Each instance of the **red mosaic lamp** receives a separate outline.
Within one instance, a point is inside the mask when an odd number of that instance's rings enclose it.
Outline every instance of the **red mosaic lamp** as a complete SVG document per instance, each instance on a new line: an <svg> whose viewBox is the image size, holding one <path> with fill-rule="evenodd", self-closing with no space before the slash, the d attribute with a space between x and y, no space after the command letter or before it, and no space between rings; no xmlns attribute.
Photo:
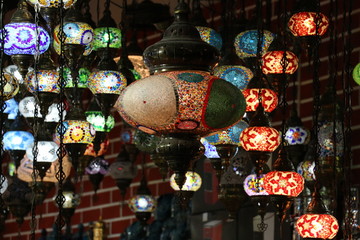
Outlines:
<svg viewBox="0 0 360 240"><path fill-rule="evenodd" d="M339 225L336 218L328 213L327 209L323 203L318 190L315 190L313 194L312 200L308 206L307 213L303 215L297 220L296 225L296 229L300 236L305 239L333 239L336 235L339 229Z"/></svg>
<svg viewBox="0 0 360 240"><path fill-rule="evenodd" d="M270 195L270 200L274 203L278 210L278 215L282 223L285 219L287 210L291 207L294 198L298 196L304 189L304 180L302 176L296 172L292 163L288 158L287 153L284 147L280 150L279 157L275 161L273 165L274 170L266 174L264 178L264 188L266 192Z"/></svg>
<svg viewBox="0 0 360 240"><path fill-rule="evenodd" d="M262 72L265 74L282 74L285 72L285 74L294 74L295 72L298 68L298 63L299 61L297 57L293 52L289 51L284 51L279 50L275 51L270 51L266 53L262 56ZM285 71L284 70L284 59L286 59L286 64Z"/></svg>
<svg viewBox="0 0 360 240"><path fill-rule="evenodd" d="M202 156L204 149L200 141L200 137L225 129L233 125L241 119L245 110L245 100L239 89L230 83L224 80L209 74L219 58L219 53L216 48L202 41L197 30L188 20L189 9L184 1L180 1L175 11L175 21L165 32L162 40L147 48L144 52L145 61L154 75L135 82L126 88L121 94L115 106L125 121L143 131L148 133L162 136L156 151L167 160L170 168L175 172L175 180L180 188L186 180L185 174L189 167L190 162L195 160Z"/></svg>
<svg viewBox="0 0 360 240"><path fill-rule="evenodd" d="M321 13L319 7L315 1L309 0L303 0L296 5L292 15L288 22L288 27L292 34L296 37L308 37L321 36L325 34L329 26L329 21L328 17Z"/></svg>
<svg viewBox="0 0 360 240"><path fill-rule="evenodd" d="M268 118L264 113L264 109L261 104L260 104L254 116L251 120L248 128L244 129L240 136L240 141L242 146L244 150L248 151L251 159L256 168L255 170L256 174L261 174L264 165L266 164L270 157L272 152L274 152L280 144L280 135L278 131L270 126L270 122Z"/></svg>

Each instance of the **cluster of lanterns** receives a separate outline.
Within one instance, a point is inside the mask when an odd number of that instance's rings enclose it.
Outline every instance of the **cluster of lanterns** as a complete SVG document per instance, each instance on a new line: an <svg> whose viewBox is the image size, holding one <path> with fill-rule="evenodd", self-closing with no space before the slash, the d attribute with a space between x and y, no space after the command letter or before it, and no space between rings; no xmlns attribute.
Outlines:
<svg viewBox="0 0 360 240"><path fill-rule="evenodd" d="M275 91L264 85L262 77L256 75L251 67L225 64L216 66L222 44L221 38L214 30L200 26L195 27L188 23L186 6L181 0L176 10L174 23L165 31L163 39L145 50L144 57L152 75L135 82L128 86L126 77L117 68L109 49L117 49L121 47L122 32L113 26L102 26L93 30L88 23L77 21L76 16L68 14L62 26L55 26L52 45L58 54L64 53L68 66L60 71L54 67L46 54L51 43L51 38L48 32L33 22L25 1L21 1L12 21L4 27L4 53L10 55L20 74L16 77L7 72L2 75L5 81L2 100L9 100L19 92L20 85L25 84L29 92L38 97L24 97L19 104L19 110L31 125L38 121L34 117L43 118L45 122L60 122L56 129L56 141L48 136L34 140L34 136L22 126L20 116L16 117L12 128L3 135L4 149L10 151L18 166L25 154L30 161L35 158L40 165L33 166L45 169L40 178L46 178L46 172L57 159L58 141L63 142L74 168L82 166L83 154L98 158L106 135L115 126L115 121L109 110L114 107L128 124L146 133L161 136L155 151L163 158L174 173L170 179L172 188L182 197L191 195L201 187L201 178L196 172L188 171L191 162L197 160L204 152L211 159L224 192L228 186L221 179L231 170L230 161L240 146L248 153L255 166L255 173L245 177L241 187L250 197L286 196L286 200L279 199L275 201L289 201L300 194L304 187L304 177L290 169L278 169L268 172L263 169L271 155L282 144L293 145L304 144L308 134L301 126L292 126L287 129L282 143L280 133L269 125L268 114L277 107L278 97ZM269 48L277 36L265 29L260 37L258 30L249 30L240 33L235 37L234 48L237 56L245 62L258 57L260 51L262 73L266 75L294 74L298 67L298 58L293 52ZM300 216L296 227L301 237L328 239L334 238L338 229L336 219L330 215L311 213ZM326 32L329 21L324 14L313 12L298 12L289 19L288 27L294 36L321 36ZM143 178L136 196L129 200L129 206L144 223L157 206ZM85 170L92 175L109 173L115 176L121 174L117 170L126 168L130 180L135 173L130 164L120 160L109 169L104 159L97 158ZM96 70L92 72L77 63L80 57L90 55L92 51L97 51L100 60ZM84 113L81 109L80 92L85 87L89 88L95 97L91 108ZM79 203L73 192L64 192L65 198L64 208L75 208ZM71 106L65 115L65 106L54 102L63 87ZM34 56L41 55L46 63L35 70L29 72ZM58 7L56 1L42 5L37 1L29 2L44 7ZM69 8L74 1L63 1L64 7ZM241 120L246 112L252 117L247 121ZM38 150L37 156L33 155L34 141ZM90 155L85 153L89 145L93 143ZM191 49L194 54L188 55L184 49ZM65 86L60 86L59 79L65 80ZM127 181L118 181L118 185L130 183ZM287 161L279 157L281 163ZM262 43L259 50L258 41ZM214 75L209 74L214 69Z"/></svg>

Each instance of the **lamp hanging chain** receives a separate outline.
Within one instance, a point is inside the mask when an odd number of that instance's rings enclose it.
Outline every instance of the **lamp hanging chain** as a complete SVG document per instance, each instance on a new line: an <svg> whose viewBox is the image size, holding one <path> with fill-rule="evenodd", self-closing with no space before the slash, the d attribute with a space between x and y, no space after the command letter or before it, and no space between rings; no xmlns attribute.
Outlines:
<svg viewBox="0 0 360 240"><path fill-rule="evenodd" d="M281 61L282 71L282 73L280 79L280 85L282 86L280 94L281 98L280 99L279 106L281 110L282 114L281 133L281 143L283 144L285 143L286 127L286 117L288 106L287 100L286 99L286 95L288 87L288 84L286 70L288 66L289 62L287 58L287 40L286 36L287 16L287 1L283 0L281 5L279 1L279 16L282 8L283 19L283 23L281 24L280 25L280 31L282 34L282 41L284 46L283 49L283 53Z"/></svg>
<svg viewBox="0 0 360 240"><path fill-rule="evenodd" d="M34 56L34 69L33 71L34 75L35 91L33 92L35 99L34 118L34 122L32 127L34 136L34 144L32 148L33 157L32 186L31 212L31 219L30 223L31 233L31 240L35 240L36 220L36 183L38 175L38 171L36 165L37 165L38 147L38 142L39 112L38 106L39 100L39 91L38 66L40 53L39 48L39 42L40 38L39 31L39 15L40 7L39 3L34 5L35 13L34 19L35 25L36 52ZM31 81L33 79L28 79Z"/></svg>
<svg viewBox="0 0 360 240"><path fill-rule="evenodd" d="M352 80L351 75L351 57L352 47L351 43L352 31L352 1L348 1L348 6L347 1L343 1L343 21L344 21L342 34L342 38L344 41L344 64L345 74L343 74L343 85L345 108L345 117L344 121L345 125L343 129L344 133L344 165L346 174L344 174L344 192L347 197L345 205L346 207L345 218L344 239L353 240L352 232L352 228L355 224L355 220L352 211L352 205L358 204L357 199L353 200L351 197L351 186L352 178L350 170L351 165L353 156L351 151L352 133L352 128L351 130L352 122L352 103L351 98L353 91L351 83ZM348 22L345 25L345 20ZM345 36L346 33L347 39Z"/></svg>
<svg viewBox="0 0 360 240"><path fill-rule="evenodd" d="M320 128L319 124L320 102L320 90L319 69L320 63L319 54L319 50L320 38L318 34L319 33L320 15L320 7L319 0L316 0L317 9L316 14L315 20L316 26L316 30L315 39L313 47L313 125L312 130L314 142L314 160L315 164L314 173L315 177L317 175L319 166L319 160L320 146L318 142L318 135ZM315 191L318 193L317 189L319 184L318 177L316 177L314 187L315 185Z"/></svg>
<svg viewBox="0 0 360 240"><path fill-rule="evenodd" d="M64 120L65 100L64 87L65 89L64 71L64 67L66 63L64 53L64 46L65 35L63 30L64 20L64 4L63 0L60 0L60 5L58 9L59 16L60 22L59 36L60 44L60 54L58 59L59 65L59 78L58 82L59 88L59 103L57 107L59 114L59 124L57 129L59 137L59 147L57 151L58 160L59 168L55 176L58 182L58 188L57 195L55 199L56 204L58 205L59 213L56 220L57 230L57 238L61 240L62 228L64 227L65 223L64 217L62 212L63 210L63 205L65 201L65 198L63 194L63 182L65 178L65 174L63 170L63 163L66 152L63 140L64 138L65 128L63 120Z"/></svg>
<svg viewBox="0 0 360 240"><path fill-rule="evenodd" d="M4 91L5 81L1 81L0 82L0 134L0 156L3 156L4 153L3 142L4 131L5 115L3 114L6 108L6 104L3 97L1 96L4 96ZM0 29L3 29L4 17L4 0L0 0ZM3 72L4 70L3 65L4 67L4 51L0 51L0 78L1 80L5 77ZM5 179L2 174L2 167L0 167L0 189L1 189L5 186L3 186ZM2 211L6 207L3 200L2 195L2 191L0 191L0 211ZM0 33L0 37L1 39L5 39L5 31L1 31ZM4 49L4 45L5 43L4 41L0 41L0 49Z"/></svg>

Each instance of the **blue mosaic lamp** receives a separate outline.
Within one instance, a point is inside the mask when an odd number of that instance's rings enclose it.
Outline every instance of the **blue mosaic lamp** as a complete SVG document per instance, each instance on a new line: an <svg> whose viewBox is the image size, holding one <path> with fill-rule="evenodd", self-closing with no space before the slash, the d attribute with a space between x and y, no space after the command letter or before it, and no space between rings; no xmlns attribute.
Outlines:
<svg viewBox="0 0 360 240"><path fill-rule="evenodd" d="M244 129L248 127L248 124L243 120L231 127L218 133L205 138L211 145L215 146L218 153L221 159L221 166L213 165L213 168L216 169L216 173L220 178L223 172L223 171L227 169L230 165L230 161L237 152L239 146L241 145L239 139L241 134ZM215 162L212 161L212 164L215 164Z"/></svg>
<svg viewBox="0 0 360 240"><path fill-rule="evenodd" d="M44 53L49 47L51 40L49 34L41 27L37 26L34 22L33 16L28 9L29 5L23 0L19 2L18 7L12 16L10 23L5 25L4 29L5 33L4 46L4 53L11 56L13 62L18 68L20 73L24 80L29 67L33 64L34 59L34 55L38 55Z"/></svg>
<svg viewBox="0 0 360 240"><path fill-rule="evenodd" d="M222 38L220 34L213 29L208 27L202 26L196 26L196 28L198 31L202 40L212 46L216 48L220 51L222 47Z"/></svg>
<svg viewBox="0 0 360 240"><path fill-rule="evenodd" d="M257 56L258 38L259 33L258 30L249 30L240 33L236 36L234 44L236 52L239 58L244 58L255 57ZM275 34L271 33L270 31L264 30L263 32L262 41L261 52L260 54L262 55L267 52L268 48L275 38Z"/></svg>
<svg viewBox="0 0 360 240"><path fill-rule="evenodd" d="M19 105L16 100L12 98L6 101L5 100L6 107L4 111L4 113L7 113L8 115L8 119L14 120L18 114L19 108L18 104Z"/></svg>
<svg viewBox="0 0 360 240"><path fill-rule="evenodd" d="M156 208L156 201L154 197L152 196L150 191L147 185L146 179L143 177L141 181L141 183L137 191L136 195L129 200L129 205L130 209L134 212L138 220L142 223L146 223L151 216L152 212L154 212Z"/></svg>
<svg viewBox="0 0 360 240"><path fill-rule="evenodd" d="M304 127L302 122L298 115L296 110L296 106L293 106L290 117L287 122L287 126L284 139L286 144L285 147L287 150L288 156L294 165L294 166L298 166L298 165L304 158L306 150L306 146L308 143L310 138L310 134L309 130Z"/></svg>
<svg viewBox="0 0 360 240"><path fill-rule="evenodd" d="M235 86L242 90L246 89L247 86L250 81L253 77L254 76L251 70L250 69L245 67L246 66L234 65L221 65L223 66L219 66L214 69L214 75L227 81L231 83Z"/></svg>
<svg viewBox="0 0 360 240"><path fill-rule="evenodd" d="M20 162L24 156L26 152L26 149L29 148L34 141L34 137L33 136L30 132L26 131L27 130L27 126L22 116L18 115L15 120L11 125L9 131L4 134L3 142L4 150L5 150L9 151L11 159L15 162L16 169L20 164Z"/></svg>

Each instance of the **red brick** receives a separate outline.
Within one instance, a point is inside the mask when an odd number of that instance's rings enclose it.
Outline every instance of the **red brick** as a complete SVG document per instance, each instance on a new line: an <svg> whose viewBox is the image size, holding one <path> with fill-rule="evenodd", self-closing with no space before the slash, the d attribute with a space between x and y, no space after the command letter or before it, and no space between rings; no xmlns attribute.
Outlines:
<svg viewBox="0 0 360 240"><path fill-rule="evenodd" d="M81 208L90 206L92 196L88 195L86 196L81 196L81 198L80 205L76 208L80 209Z"/></svg>
<svg viewBox="0 0 360 240"><path fill-rule="evenodd" d="M97 200L95 203L93 200L93 205L99 205L104 204L111 203L110 194L110 192L100 192L102 193L97 193Z"/></svg>
<svg viewBox="0 0 360 240"><path fill-rule="evenodd" d="M115 206L107 207L102 208L102 215L103 219L110 219L120 217L120 202L119 204Z"/></svg>
<svg viewBox="0 0 360 240"><path fill-rule="evenodd" d="M57 218L52 216L50 217L42 218L39 220L38 229L48 228L52 228L53 225L56 219Z"/></svg>
<svg viewBox="0 0 360 240"><path fill-rule="evenodd" d="M86 223L91 221L95 221L98 220L101 215L100 208L92 210L82 212L82 214L83 222Z"/></svg>
<svg viewBox="0 0 360 240"><path fill-rule="evenodd" d="M171 193L175 191L171 188L171 187L169 182L167 181L163 182L162 182L158 184L157 185L157 191L156 195L159 196L167 193Z"/></svg>

